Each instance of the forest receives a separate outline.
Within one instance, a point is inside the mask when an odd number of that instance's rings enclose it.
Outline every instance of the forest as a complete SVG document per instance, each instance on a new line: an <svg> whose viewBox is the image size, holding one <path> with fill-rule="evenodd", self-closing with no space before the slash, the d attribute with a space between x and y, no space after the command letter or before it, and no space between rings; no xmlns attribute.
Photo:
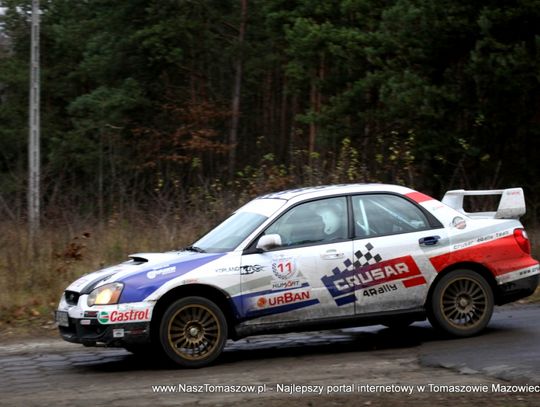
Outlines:
<svg viewBox="0 0 540 407"><path fill-rule="evenodd" d="M540 169L536 154L540 147L540 2L533 0L344 0L328 1L306 0L41 0L41 195L43 242L41 255L50 260L47 266L64 277L72 263L91 255L90 240L105 247L104 229L122 226L129 231L108 241L107 256L95 248L95 263L122 259L137 236L146 235L146 251L184 243L248 199L260 194L290 187L335 183L383 182L407 185L440 199L446 190L524 187L528 206L527 225L537 225L540 212ZM28 170L28 97L31 0L0 0L0 216L3 233L0 243L18 242L16 252L24 252L25 241L18 231L26 221ZM34 264L18 257L12 250L0 262L6 270L26 269L21 285L32 284ZM52 232L58 228L68 230L60 238Z"/></svg>

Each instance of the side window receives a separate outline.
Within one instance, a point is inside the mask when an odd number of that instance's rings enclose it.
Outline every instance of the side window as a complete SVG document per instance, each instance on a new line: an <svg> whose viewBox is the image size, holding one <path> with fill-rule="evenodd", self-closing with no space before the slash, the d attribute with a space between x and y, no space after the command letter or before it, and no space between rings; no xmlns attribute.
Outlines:
<svg viewBox="0 0 540 407"><path fill-rule="evenodd" d="M347 228L347 206L345 197L338 197L309 202L297 206L291 209L283 215L266 230L264 234L277 234L281 236L282 244L283 247L294 246L306 244L323 244L346 239L348 235Z"/></svg>
<svg viewBox="0 0 540 407"><path fill-rule="evenodd" d="M430 225L425 215L420 209L410 202L403 198L393 195L376 194L378 195L360 195L352 197L353 212L355 220L355 236L360 238L412 232L429 229Z"/></svg>

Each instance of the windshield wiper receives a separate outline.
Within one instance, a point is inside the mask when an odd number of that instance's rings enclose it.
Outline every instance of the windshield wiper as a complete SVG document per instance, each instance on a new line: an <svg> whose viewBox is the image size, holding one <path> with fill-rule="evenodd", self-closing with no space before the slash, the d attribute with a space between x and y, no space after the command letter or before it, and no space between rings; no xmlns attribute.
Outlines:
<svg viewBox="0 0 540 407"><path fill-rule="evenodd" d="M205 253L206 251L204 249L194 246L189 246L182 249L185 251L191 251L201 253Z"/></svg>

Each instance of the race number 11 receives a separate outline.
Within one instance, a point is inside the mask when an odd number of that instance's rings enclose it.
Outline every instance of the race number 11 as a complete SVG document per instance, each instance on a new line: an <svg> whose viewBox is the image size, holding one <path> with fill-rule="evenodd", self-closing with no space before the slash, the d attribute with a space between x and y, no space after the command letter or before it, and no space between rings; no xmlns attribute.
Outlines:
<svg viewBox="0 0 540 407"><path fill-rule="evenodd" d="M296 266L294 260L290 258L280 258L273 261L272 269L275 276L281 279L287 279L292 277L296 270Z"/></svg>

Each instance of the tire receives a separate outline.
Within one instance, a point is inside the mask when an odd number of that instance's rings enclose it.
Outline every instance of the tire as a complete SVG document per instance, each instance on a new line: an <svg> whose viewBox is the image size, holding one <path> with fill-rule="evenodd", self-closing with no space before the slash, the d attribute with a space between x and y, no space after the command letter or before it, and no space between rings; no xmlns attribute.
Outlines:
<svg viewBox="0 0 540 407"><path fill-rule="evenodd" d="M494 300L492 289L488 282L479 274L470 270L454 270L441 278L436 284L431 296L427 311L429 322L437 329L456 337L466 337L476 335L486 327L490 320L493 312Z"/></svg>
<svg viewBox="0 0 540 407"><path fill-rule="evenodd" d="M195 368L202 367L210 364L222 353L227 337L227 323L223 312L211 301L202 297L186 297L171 304L164 314L160 323L160 342L164 352L169 359L176 364L184 367Z"/></svg>

